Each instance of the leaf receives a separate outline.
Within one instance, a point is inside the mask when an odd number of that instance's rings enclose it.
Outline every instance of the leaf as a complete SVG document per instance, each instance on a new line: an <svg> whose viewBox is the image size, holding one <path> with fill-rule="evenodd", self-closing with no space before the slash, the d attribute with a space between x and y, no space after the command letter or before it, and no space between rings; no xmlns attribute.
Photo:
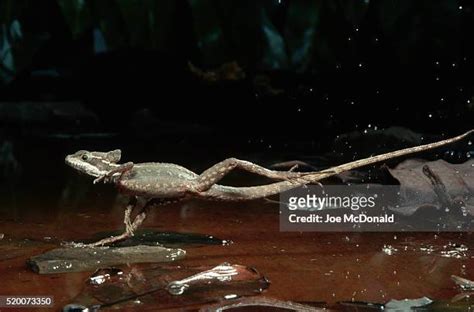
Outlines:
<svg viewBox="0 0 474 312"><path fill-rule="evenodd" d="M163 0L159 1L153 0L117 0L117 2L125 22L130 41L129 42L132 47L150 48L159 49L165 49L168 42L168 38L172 38L172 27L176 5L175 1L169 0Z"/></svg>
<svg viewBox="0 0 474 312"><path fill-rule="evenodd" d="M22 0L19 1L9 0L0 1L0 81L8 82L12 80L17 71L22 68L24 64L20 61L22 54L30 54L30 50L20 45L24 39L22 24L18 18L18 17L26 5L26 2Z"/></svg>
<svg viewBox="0 0 474 312"><path fill-rule="evenodd" d="M262 24L261 26L265 44L263 54L263 67L266 69L276 70L277 69L287 69L289 64L288 56L286 52L284 40L281 35L276 28L272 23L264 9L261 10L262 18Z"/></svg>
<svg viewBox="0 0 474 312"><path fill-rule="evenodd" d="M311 61L316 30L316 27L319 21L320 5L320 1L312 1L308 2L289 2L288 19L287 26L284 33L285 40L288 46L290 62L293 69L302 70L306 69L308 65Z"/></svg>
<svg viewBox="0 0 474 312"><path fill-rule="evenodd" d="M64 17L69 25L69 26L74 37L78 36L91 27L92 27L92 20L91 13L87 4L85 0L58 0L58 3L61 8Z"/></svg>
<svg viewBox="0 0 474 312"><path fill-rule="evenodd" d="M192 11L194 26L194 31L197 38L197 43L202 53L206 64L221 63L225 60L221 57L225 54L225 44L218 14L211 1L190 0L190 4Z"/></svg>
<svg viewBox="0 0 474 312"><path fill-rule="evenodd" d="M126 30L126 26L124 18L122 15L120 8L115 0L104 0L100 1L89 1L90 5L95 29L94 30L94 46L96 53L100 51L97 46L101 39L100 37L103 37L103 44L105 47L105 51L113 50L120 48L127 47L129 42L128 31Z"/></svg>
<svg viewBox="0 0 474 312"><path fill-rule="evenodd" d="M417 211L420 207L430 207L443 210L458 209L465 215L469 214L474 216L474 199L472 195L474 191L474 159L462 164L451 164L443 160L439 160L430 162L424 162L420 160L407 160L398 165L395 169L389 169L390 174L400 182L400 195L402 198L402 203L399 207L391 209L405 215L411 215ZM427 170L433 175L437 177L438 182L433 182ZM444 201L442 197L446 198Z"/></svg>

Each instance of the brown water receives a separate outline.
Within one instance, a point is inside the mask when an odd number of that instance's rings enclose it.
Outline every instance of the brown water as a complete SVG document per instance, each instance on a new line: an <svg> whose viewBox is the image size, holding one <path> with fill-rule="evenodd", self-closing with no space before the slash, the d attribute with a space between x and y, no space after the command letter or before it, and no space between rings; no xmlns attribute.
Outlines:
<svg viewBox="0 0 474 312"><path fill-rule="evenodd" d="M435 300L449 300L459 292L450 278L451 274L470 277L474 276L472 250L474 246L471 234L455 234L347 233L279 233L278 206L259 201L239 204L228 204L191 201L183 204L155 209L146 221L145 227L160 230L209 234L234 242L226 246L217 245L189 248L186 259L179 263L184 266L214 265L227 262L255 267L270 280L271 284L265 296L300 302L317 302L324 301L331 305L339 301L366 301L383 303L391 299L416 298L426 296ZM87 238L96 232L119 229L122 225L122 215L118 207L112 209L100 203L84 205L77 211L51 209L49 214L39 213L44 203L31 199L28 205L36 205L37 212L18 217L16 223L8 219L9 212L2 211L1 231L6 235L0 243L2 251L0 257L1 295L53 295L58 308L70 302L81 290L90 273L39 275L28 270L24 264L28 257L55 247L58 241ZM456 253L456 246L465 245L467 249ZM387 245L392 245L393 255L388 252ZM453 255L446 254L447 249L453 251ZM432 252L424 250L429 246Z"/></svg>
<svg viewBox="0 0 474 312"><path fill-rule="evenodd" d="M208 234L234 243L225 245L189 246L185 259L175 263L184 266L214 266L224 262L254 267L272 283L262 296L311 304L326 302L327 306L339 309L338 301L355 301L384 303L392 299L417 298L426 296L438 302L438 311L449 311L448 307L458 306L457 311L466 311L473 308L471 299L451 302L460 292L451 279L452 274L474 280L474 241L471 233L287 233L279 231L278 205L262 201L243 203L222 203L199 201L190 201L153 209L143 227L159 231ZM83 289L86 281L92 272L44 275L33 274L24 263L29 257L57 247L61 241L73 241L90 238L98 232L118 230L122 228L124 198L118 198L113 187L100 185L93 186L90 180L67 171L67 179L50 179L42 173L41 177L22 186L26 191L12 188L16 196L4 191L0 213L0 233L6 235L0 241L0 295L43 295L54 296L56 310L71 302ZM58 166L61 176L66 170L61 162ZM138 310L153 310L153 306L140 306ZM150 265L141 264L130 267L144 268Z"/></svg>

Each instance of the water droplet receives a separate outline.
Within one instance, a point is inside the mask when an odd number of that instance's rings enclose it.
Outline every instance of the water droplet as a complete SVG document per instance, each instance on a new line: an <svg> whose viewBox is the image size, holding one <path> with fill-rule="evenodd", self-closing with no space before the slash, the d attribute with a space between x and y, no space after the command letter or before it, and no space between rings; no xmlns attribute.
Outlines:
<svg viewBox="0 0 474 312"><path fill-rule="evenodd" d="M234 243L233 242L232 240L222 240L222 245L224 246L228 246Z"/></svg>
<svg viewBox="0 0 474 312"><path fill-rule="evenodd" d="M227 294L229 295L225 295L224 298L227 300L234 299L240 297L236 294Z"/></svg>
<svg viewBox="0 0 474 312"><path fill-rule="evenodd" d="M390 245L384 245L382 249L383 252L388 255L392 255L398 251L399 250L394 247Z"/></svg>

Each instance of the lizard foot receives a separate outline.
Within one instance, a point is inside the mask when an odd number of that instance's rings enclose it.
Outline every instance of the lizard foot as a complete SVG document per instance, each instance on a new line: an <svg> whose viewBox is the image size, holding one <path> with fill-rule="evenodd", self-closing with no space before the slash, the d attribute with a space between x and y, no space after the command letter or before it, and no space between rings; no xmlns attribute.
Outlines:
<svg viewBox="0 0 474 312"><path fill-rule="evenodd" d="M67 242L60 244L63 246L69 248L79 248L100 247L108 247L104 245L107 245L124 240L130 237L130 233L125 232L121 234L120 235L108 237L92 243L83 243Z"/></svg>
<svg viewBox="0 0 474 312"><path fill-rule="evenodd" d="M107 245L124 240L130 237L129 233L125 232L121 234L120 235L108 237L93 243L86 244L82 247L97 247Z"/></svg>
<svg viewBox="0 0 474 312"><path fill-rule="evenodd" d="M130 217L131 213L131 209L126 209L125 212L124 222L125 226L125 233L127 233L131 236L134 236L134 227Z"/></svg>

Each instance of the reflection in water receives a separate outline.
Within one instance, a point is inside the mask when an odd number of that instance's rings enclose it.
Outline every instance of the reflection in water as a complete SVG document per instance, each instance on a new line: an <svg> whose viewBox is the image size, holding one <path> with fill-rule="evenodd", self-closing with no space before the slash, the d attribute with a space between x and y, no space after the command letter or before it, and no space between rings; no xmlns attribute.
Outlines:
<svg viewBox="0 0 474 312"><path fill-rule="evenodd" d="M230 282L234 276L239 274L236 268L227 263L224 263L209 270L201 272L186 278L179 280L170 282L166 288L170 294L175 295L182 295L186 289L190 288L194 284L202 283L206 283L210 284L214 280L221 282ZM232 297L237 295L231 294Z"/></svg>
<svg viewBox="0 0 474 312"><path fill-rule="evenodd" d="M115 268L105 268L103 269L99 269L90 276L88 282L92 285L100 285L104 283L112 278L120 277L123 275L123 271L121 269Z"/></svg>
<svg viewBox="0 0 474 312"><path fill-rule="evenodd" d="M73 300L74 304L92 309L109 307L120 308L132 308L138 305L145 305L152 304L155 309L175 308L195 306L227 300L232 300L240 297L258 295L270 286L268 281L254 269L239 265L231 265L226 262L213 268L169 266L155 266L144 269L133 268L123 271L115 269L104 269L96 272L87 280L89 281L83 291Z"/></svg>

